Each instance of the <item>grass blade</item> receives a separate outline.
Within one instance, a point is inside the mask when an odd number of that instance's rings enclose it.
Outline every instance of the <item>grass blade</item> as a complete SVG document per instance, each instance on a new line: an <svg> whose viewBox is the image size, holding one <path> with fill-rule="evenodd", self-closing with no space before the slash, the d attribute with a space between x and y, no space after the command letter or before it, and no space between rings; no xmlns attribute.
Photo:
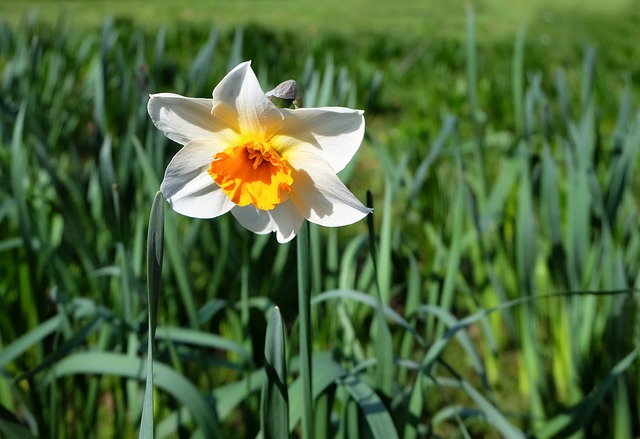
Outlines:
<svg viewBox="0 0 640 439"><path fill-rule="evenodd" d="M15 381L19 381L32 377L39 372L55 364L75 349L84 345L91 334L95 332L103 326L108 316L106 312L102 311L93 316L82 328L75 333L51 354L40 362L33 368L24 374L17 377Z"/></svg>
<svg viewBox="0 0 640 439"><path fill-rule="evenodd" d="M313 397L316 398L339 379L347 374L346 370L338 364L327 353L317 353L313 356L314 368L313 385L312 387L314 392ZM300 420L304 409L301 399L303 396L302 387L303 383L300 377L289 387L290 406L289 427L292 433ZM295 368L296 364L294 361L292 368Z"/></svg>
<svg viewBox="0 0 640 439"><path fill-rule="evenodd" d="M448 385L454 387L458 387L465 391L469 397L473 400L487 419L489 423L495 427L502 435L502 437L513 439L526 439L526 434L509 422L503 414L479 392L474 387L464 380L454 380L441 378L437 378L436 383L443 385Z"/></svg>
<svg viewBox="0 0 640 439"><path fill-rule="evenodd" d="M312 348L311 319L310 306L311 300L310 296L311 278L310 265L311 261L309 225L305 220L296 239L297 243L298 298L300 341L300 374L303 385L303 396L302 437L306 439L312 439L314 435L314 429L312 377L313 378L311 356L312 358Z"/></svg>
<svg viewBox="0 0 640 439"><path fill-rule="evenodd" d="M164 199L159 191L154 198L150 215L147 243L147 281L148 303L148 331L147 362L145 391L139 435L139 439L146 438L150 439L154 438L153 393L153 351L157 321L158 300L160 295L164 244Z"/></svg>
<svg viewBox="0 0 640 439"><path fill-rule="evenodd" d="M379 255L376 251L373 213L368 215L369 241L370 254L376 276L376 318L375 325L376 335L374 341L378 363L376 369L377 385L380 391L391 398L393 390L393 380L395 372L393 348L393 343L390 331L385 318L384 307L389 298L391 268L390 263L390 244L391 222L390 216L391 204L391 184L387 181L385 192L385 200L383 210L383 233L381 246L384 250ZM367 206L373 209L373 198L371 192L367 192ZM386 295L386 300L382 298L383 290ZM380 264L376 263L380 256Z"/></svg>
<svg viewBox="0 0 640 439"><path fill-rule="evenodd" d="M613 224L622 201L625 192L630 186L634 174L633 169L635 165L637 153L640 148L640 112L635 119L635 125L625 141L621 141L619 146L622 150L620 156L616 158L609 172L609 180L605 197L606 209L609 221Z"/></svg>
<svg viewBox="0 0 640 439"><path fill-rule="evenodd" d="M101 352L85 352L68 356L58 363L55 368L51 370L50 379L79 374L116 376L141 380L146 378L146 369L140 359L121 354ZM190 381L168 366L162 363L154 362L154 383L157 388L165 391L188 408L197 424L202 430L206 437L222 437L216 413Z"/></svg>
<svg viewBox="0 0 640 439"><path fill-rule="evenodd" d="M470 2L467 8L467 19L466 24L467 30L466 47L467 95L471 113L470 116L473 134L474 154L477 175L479 179L478 189L481 206L485 199L486 193L486 172L484 162L484 151L482 127L485 116L479 107L477 95L478 80L477 65L476 43L475 20L475 15L473 6Z"/></svg>
<svg viewBox="0 0 640 439"><path fill-rule="evenodd" d="M261 426L264 439L279 439L288 437L289 415L285 345L284 323L278 307L274 307L269 318L265 338L265 367L266 379L263 388L261 402Z"/></svg>
<svg viewBox="0 0 640 439"><path fill-rule="evenodd" d="M182 343L223 351L227 351L236 354L247 362L250 358L250 354L242 345L231 340L218 335L190 329L168 326L161 326L157 328L156 340L164 340L171 343Z"/></svg>
<svg viewBox="0 0 640 439"><path fill-rule="evenodd" d="M526 31L524 26L521 26L518 31L514 48L513 65L513 75L512 79L514 106L515 130L517 136L522 136L524 133L524 113L523 102L524 88L523 84L524 78L524 57L526 37Z"/></svg>
<svg viewBox="0 0 640 439"><path fill-rule="evenodd" d="M36 345L60 328L62 317L58 315L43 322L33 329L15 340L0 351L0 369L4 369L7 364L24 353L33 346Z"/></svg>
<svg viewBox="0 0 640 439"><path fill-rule="evenodd" d="M3 437L15 439L35 439L36 437L23 425L20 422L12 413L7 410L4 406L0 405L0 433Z"/></svg>
<svg viewBox="0 0 640 439"><path fill-rule="evenodd" d="M601 404L606 395L619 378L637 359L640 354L640 349L638 348L628 354L613 367L601 385L593 392L572 409L570 414L563 414L551 420L543 427L536 432L536 436L541 438L560 437L568 437L582 428L591 418L594 413Z"/></svg>
<svg viewBox="0 0 640 439"><path fill-rule="evenodd" d="M314 306L323 302L333 299L357 301L370 307L374 308L378 306L376 299L365 293L359 291L343 289L338 290L333 290L324 292L314 297L311 303ZM418 343L422 346L427 346L424 340L419 334L416 329L391 307L384 305L383 310L386 318L399 325L412 334Z"/></svg>
<svg viewBox="0 0 640 439"><path fill-rule="evenodd" d="M391 439L398 438L398 434L390 414L381 400L371 387L362 381L355 375L348 375L337 382L345 388L358 405L363 414L370 429L373 438L386 439Z"/></svg>

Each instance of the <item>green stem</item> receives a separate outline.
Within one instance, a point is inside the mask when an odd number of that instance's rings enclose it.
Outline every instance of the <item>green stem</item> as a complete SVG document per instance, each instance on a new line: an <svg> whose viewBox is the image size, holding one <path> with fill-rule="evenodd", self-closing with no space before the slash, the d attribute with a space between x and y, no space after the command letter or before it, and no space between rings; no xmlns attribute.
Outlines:
<svg viewBox="0 0 640 439"><path fill-rule="evenodd" d="M313 399L311 378L312 376L311 353L311 344L310 287L310 249L309 226L305 220L297 237L297 260L299 320L300 324L300 372L303 390L303 403L302 426L303 438L312 439L314 435Z"/></svg>

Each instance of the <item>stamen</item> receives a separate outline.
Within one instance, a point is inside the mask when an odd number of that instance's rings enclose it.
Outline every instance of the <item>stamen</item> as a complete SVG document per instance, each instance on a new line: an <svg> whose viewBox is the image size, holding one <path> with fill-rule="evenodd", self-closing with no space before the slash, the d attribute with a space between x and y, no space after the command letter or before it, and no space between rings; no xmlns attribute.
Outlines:
<svg viewBox="0 0 640 439"><path fill-rule="evenodd" d="M247 147L248 155L248 159L251 160L255 160L253 165L253 169L257 169L263 161L265 157L263 155L260 151L255 150L255 148L251 147Z"/></svg>
<svg viewBox="0 0 640 439"><path fill-rule="evenodd" d="M215 155L208 172L212 178L229 197L235 203L240 206L251 204L262 210L270 210L283 201L283 197L291 191L290 187L293 182L289 165L268 143L258 142L249 142L242 145L228 148L224 151Z"/></svg>

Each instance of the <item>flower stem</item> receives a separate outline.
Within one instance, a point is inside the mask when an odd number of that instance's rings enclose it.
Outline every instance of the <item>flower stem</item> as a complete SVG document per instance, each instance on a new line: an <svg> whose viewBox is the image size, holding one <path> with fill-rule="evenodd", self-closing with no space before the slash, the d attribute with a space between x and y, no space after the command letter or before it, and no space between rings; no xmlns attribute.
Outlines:
<svg viewBox="0 0 640 439"><path fill-rule="evenodd" d="M309 226L305 220L297 237L297 254L298 296L300 331L300 353L299 357L300 365L300 374L302 382L303 403L302 424L302 437L308 439L313 439L314 433L313 399L312 386L311 342L310 287L310 247Z"/></svg>

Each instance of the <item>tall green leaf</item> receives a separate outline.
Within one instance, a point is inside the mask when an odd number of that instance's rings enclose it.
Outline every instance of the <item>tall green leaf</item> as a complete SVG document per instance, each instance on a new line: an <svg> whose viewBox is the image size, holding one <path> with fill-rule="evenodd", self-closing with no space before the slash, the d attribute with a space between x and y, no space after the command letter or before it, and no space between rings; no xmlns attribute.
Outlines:
<svg viewBox="0 0 640 439"><path fill-rule="evenodd" d="M311 282L311 259L309 225L305 220L297 237L297 268L299 323L300 335L299 339L300 347L300 374L303 387L303 395L302 404L303 408L302 425L303 439L314 439L314 422L313 409L314 401L312 385L313 372L312 367L312 331L310 306L311 300L310 294Z"/></svg>
<svg viewBox="0 0 640 439"><path fill-rule="evenodd" d="M148 335L146 377L145 391L139 435L140 439L152 439L154 435L154 419L153 412L154 408L153 395L153 351L157 321L158 301L161 287L164 241L164 211L163 207L164 199L159 191L155 196L151 209L147 240L147 280L148 314Z"/></svg>
<svg viewBox="0 0 640 439"><path fill-rule="evenodd" d="M262 390L261 407L261 423L262 431L264 439L280 439L289 437L289 415L285 345L284 323L278 307L274 307L269 318L265 338L265 367L266 379Z"/></svg>

